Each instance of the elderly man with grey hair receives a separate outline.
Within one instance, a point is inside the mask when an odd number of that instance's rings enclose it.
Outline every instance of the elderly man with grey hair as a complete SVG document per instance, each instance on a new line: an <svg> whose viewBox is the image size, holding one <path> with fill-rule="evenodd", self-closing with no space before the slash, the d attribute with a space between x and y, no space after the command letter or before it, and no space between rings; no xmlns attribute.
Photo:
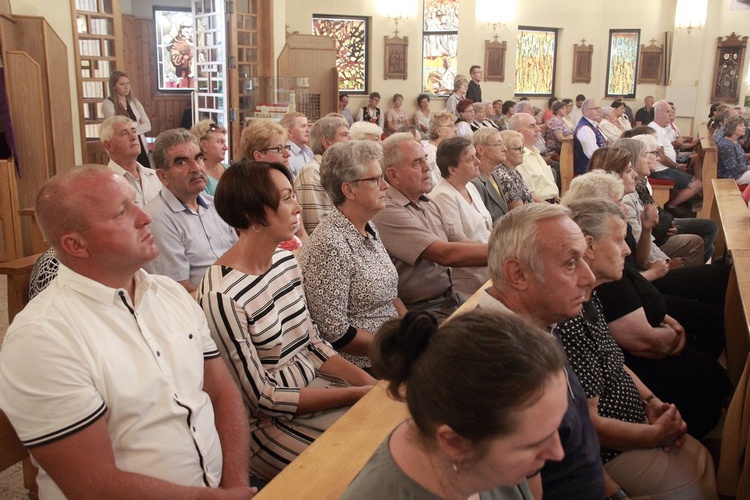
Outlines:
<svg viewBox="0 0 750 500"><path fill-rule="evenodd" d="M386 320L406 313L403 304L397 296L398 275L375 226L370 219L385 207L385 191L388 186L384 179L381 164L383 154L380 145L369 141L353 141L333 145L325 154L320 168L321 182L333 204L331 212L318 226L302 250L299 259L304 277L305 294L311 316L318 326L320 333L346 359L363 368L371 366L368 356L376 332Z"/></svg>
<svg viewBox="0 0 750 500"><path fill-rule="evenodd" d="M585 173L588 169L588 164L593 153L597 149L607 145L607 140L599 129L599 123L602 118L602 110L597 99L588 99L582 103L582 117L576 125L574 133L574 174L579 175Z"/></svg>
<svg viewBox="0 0 750 500"><path fill-rule="evenodd" d="M137 160L141 150L140 142L136 130L136 124L128 116L116 115L107 118L99 127L99 137L105 150L109 154L110 160L107 166L113 172L123 176L136 191L136 204L142 208L152 199L157 196L162 187L161 182L154 171L146 166L140 164Z"/></svg>
<svg viewBox="0 0 750 500"><path fill-rule="evenodd" d="M317 226L330 212L332 208L331 200L321 184L320 175L320 166L323 155L327 149L335 143L352 141L352 139L345 119L337 116L327 116L316 121L310 132L310 144L315 155L312 160L303 166L294 181L294 187L297 194L297 199L302 209L301 217L306 231L311 235Z"/></svg>
<svg viewBox="0 0 750 500"><path fill-rule="evenodd" d="M194 135L185 129L172 129L161 133L157 138L153 148L153 159L163 186L158 196L146 205L145 210L152 218L151 229L160 252L158 256L144 267L149 273L166 275L183 285L188 292L196 291L205 271L237 241L237 233L220 218L213 204L213 197L203 192L206 185L206 175L203 169L203 154Z"/></svg>
<svg viewBox="0 0 750 500"><path fill-rule="evenodd" d="M446 317L461 304L461 298L454 292L450 267L485 266L487 261L487 245L470 241L451 224L444 222L442 213L438 206L425 195L432 187L429 168L423 146L408 133L396 133L383 142L383 172L389 185L386 191L385 208L376 214L373 219L382 237L383 242L399 274L398 294L408 310L422 311L427 310Z"/></svg>
<svg viewBox="0 0 750 500"><path fill-rule="evenodd" d="M478 307L487 310L519 315L538 327L556 335L555 324L580 313L596 278L583 258L587 248L583 234L571 217L568 209L558 205L532 203L513 209L497 221L489 240L489 274L494 283L480 296ZM574 372L566 362L568 381L568 407L558 432L565 455L561 462L547 462L541 470L541 480L545 498L602 499L605 495L604 472L600 457L600 447L596 432L590 419L586 395ZM530 486L540 492L539 474L529 477Z"/></svg>

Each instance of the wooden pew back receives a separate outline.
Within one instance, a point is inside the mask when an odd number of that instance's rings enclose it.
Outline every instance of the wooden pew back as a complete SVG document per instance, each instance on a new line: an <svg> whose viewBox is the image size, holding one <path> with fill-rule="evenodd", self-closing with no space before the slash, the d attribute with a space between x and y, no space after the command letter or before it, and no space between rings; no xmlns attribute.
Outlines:
<svg viewBox="0 0 750 500"><path fill-rule="evenodd" d="M702 218L709 218L711 213L713 203L714 195L712 180L717 179L717 169L718 159L716 146L709 134L705 122L700 127L700 141L697 147L697 151L701 158L702 162L703 204L701 209L696 216Z"/></svg>

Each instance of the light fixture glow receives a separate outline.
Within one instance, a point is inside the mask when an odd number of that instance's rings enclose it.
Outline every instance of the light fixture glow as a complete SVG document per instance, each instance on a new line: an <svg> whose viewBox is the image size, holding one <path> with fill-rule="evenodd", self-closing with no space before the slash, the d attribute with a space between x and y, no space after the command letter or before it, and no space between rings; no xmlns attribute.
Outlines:
<svg viewBox="0 0 750 500"><path fill-rule="evenodd" d="M707 4L707 0L677 0L675 15L675 29L683 30L690 34L694 30L700 30L704 25L706 20Z"/></svg>

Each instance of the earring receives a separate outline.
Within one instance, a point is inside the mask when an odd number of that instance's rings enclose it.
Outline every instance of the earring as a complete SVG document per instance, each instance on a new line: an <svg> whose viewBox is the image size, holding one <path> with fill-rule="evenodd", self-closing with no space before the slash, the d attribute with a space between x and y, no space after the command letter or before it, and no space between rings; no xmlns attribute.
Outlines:
<svg viewBox="0 0 750 500"><path fill-rule="evenodd" d="M452 463L452 467L454 472L457 473L459 469L457 464L456 463Z"/></svg>
<svg viewBox="0 0 750 500"><path fill-rule="evenodd" d="M259 233L262 231L262 225L260 229L256 229L255 225L253 224L251 224L251 227L254 232Z"/></svg>

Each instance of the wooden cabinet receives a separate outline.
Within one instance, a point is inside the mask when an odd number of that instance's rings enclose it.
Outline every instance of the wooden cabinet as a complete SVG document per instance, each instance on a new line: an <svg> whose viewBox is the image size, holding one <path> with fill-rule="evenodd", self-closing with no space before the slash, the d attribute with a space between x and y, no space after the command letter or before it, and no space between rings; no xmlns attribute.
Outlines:
<svg viewBox="0 0 750 500"><path fill-rule="evenodd" d="M90 141L98 141L98 130L103 118L101 103L108 95L108 80L111 73L121 67L123 59L122 38L122 23L120 0L71 0L71 7L75 48L75 59L80 119L84 161L90 161L86 143Z"/></svg>

